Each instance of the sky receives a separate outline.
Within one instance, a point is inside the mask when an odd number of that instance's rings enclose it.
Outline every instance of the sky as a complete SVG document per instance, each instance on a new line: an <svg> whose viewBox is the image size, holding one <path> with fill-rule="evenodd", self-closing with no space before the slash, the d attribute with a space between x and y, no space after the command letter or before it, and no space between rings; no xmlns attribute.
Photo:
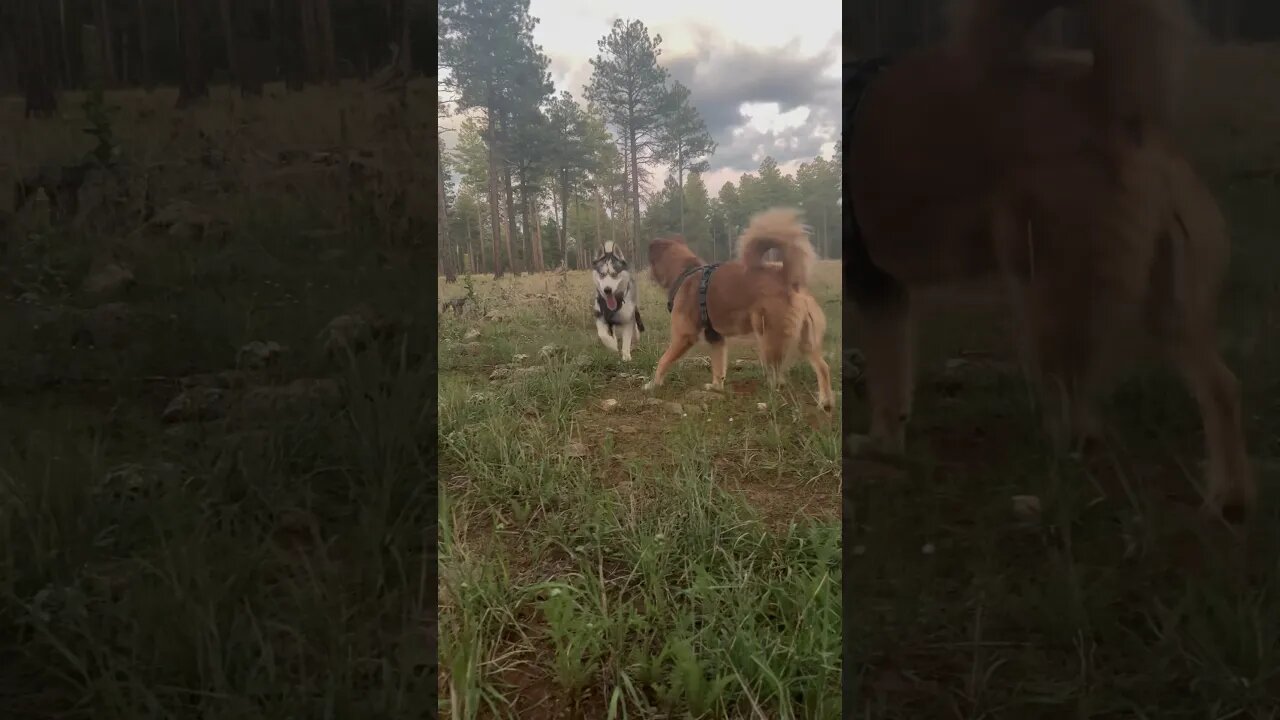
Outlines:
<svg viewBox="0 0 1280 720"><path fill-rule="evenodd" d="M642 20L652 35L662 35L660 65L691 90L691 103L698 109L718 147L703 178L713 197L727 180L736 182L743 172L756 172L766 154L777 160L784 173L794 173L799 164L819 155L831 157L840 131L841 4L830 0L789 0L783 5L752 5L731 0L647 0L640 2L617 0L531 0L531 15L540 19L533 36L550 60L550 70L557 93L567 89L581 102L592 70L588 61L599 53L596 42L609 33L614 18ZM659 189L667 173L655 167L651 190ZM446 144L452 144L452 133L446 133Z"/></svg>

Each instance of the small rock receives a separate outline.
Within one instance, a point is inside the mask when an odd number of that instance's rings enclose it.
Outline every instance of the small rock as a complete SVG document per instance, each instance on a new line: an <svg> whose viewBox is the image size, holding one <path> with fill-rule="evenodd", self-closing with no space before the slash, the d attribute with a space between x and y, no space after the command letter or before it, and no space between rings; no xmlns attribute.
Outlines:
<svg viewBox="0 0 1280 720"><path fill-rule="evenodd" d="M668 411L675 414L683 414L685 411L685 407L680 403L672 401L663 402L663 407Z"/></svg>
<svg viewBox="0 0 1280 720"><path fill-rule="evenodd" d="M512 369L505 366L499 366L494 368L489 377L489 381L494 381L511 378L512 374Z"/></svg>
<svg viewBox="0 0 1280 720"><path fill-rule="evenodd" d="M587 456L587 447L583 443L575 441L571 441L566 448L566 457L575 458L581 458Z"/></svg>
<svg viewBox="0 0 1280 720"><path fill-rule="evenodd" d="M1032 495L1017 495L1012 497L1012 507L1015 517L1024 521L1031 521L1039 518L1042 510L1040 499L1036 496Z"/></svg>
<svg viewBox="0 0 1280 720"><path fill-rule="evenodd" d="M610 412L616 409L619 405L619 401L613 398L609 398L601 401L601 408L606 412Z"/></svg>
<svg viewBox="0 0 1280 720"><path fill-rule="evenodd" d="M559 346L554 344L549 344L543 346L540 350L540 356L545 359L550 360L562 357L566 354L567 350L563 346Z"/></svg>
<svg viewBox="0 0 1280 720"><path fill-rule="evenodd" d="M480 337L481 333L479 329L472 328L465 333L463 337L464 341L471 341L476 339Z"/></svg>
<svg viewBox="0 0 1280 720"><path fill-rule="evenodd" d="M592 364L592 360L590 356L585 353L581 353L573 358L572 364L575 368L582 369L588 367Z"/></svg>
<svg viewBox="0 0 1280 720"><path fill-rule="evenodd" d="M768 408L767 403L761 402L757 403L757 410L762 412L767 411Z"/></svg>
<svg viewBox="0 0 1280 720"><path fill-rule="evenodd" d="M521 353L522 354L517 354L513 356L513 362L520 363L529 359L529 355Z"/></svg>

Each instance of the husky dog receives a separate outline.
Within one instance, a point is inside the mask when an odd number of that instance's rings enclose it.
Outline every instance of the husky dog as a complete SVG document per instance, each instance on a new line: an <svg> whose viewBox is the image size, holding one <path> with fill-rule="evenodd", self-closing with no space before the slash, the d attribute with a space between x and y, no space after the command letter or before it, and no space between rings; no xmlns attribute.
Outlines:
<svg viewBox="0 0 1280 720"><path fill-rule="evenodd" d="M595 318L597 333L604 345L612 351L618 351L618 340L621 339L621 356L623 361L630 361L632 343L644 329L637 303L638 291L625 259L613 242L606 242L601 255L594 261L592 273L596 294L592 309Z"/></svg>

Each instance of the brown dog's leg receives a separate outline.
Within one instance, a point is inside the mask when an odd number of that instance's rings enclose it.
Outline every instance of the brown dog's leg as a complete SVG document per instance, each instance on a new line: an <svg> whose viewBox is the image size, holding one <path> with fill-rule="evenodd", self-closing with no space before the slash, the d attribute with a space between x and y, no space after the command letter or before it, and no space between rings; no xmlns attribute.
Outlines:
<svg viewBox="0 0 1280 720"><path fill-rule="evenodd" d="M723 391L727 372L727 344L723 339L718 342L711 344L710 353L710 358L712 374L712 382L706 385L705 390Z"/></svg>
<svg viewBox="0 0 1280 720"><path fill-rule="evenodd" d="M877 451L898 454L904 452L906 426L910 417L914 386L913 332L909 298L905 288L891 298L868 307L859 307L866 363L867 388L871 407L870 438Z"/></svg>
<svg viewBox="0 0 1280 720"><path fill-rule="evenodd" d="M1204 427L1207 456L1207 489L1205 504L1208 509L1219 513L1226 508L1251 509L1256 499L1257 487L1251 471L1243 434L1239 381L1223 361L1212 340L1213 335L1205 333L1192 342L1183 342L1172 348L1173 359L1198 403Z"/></svg>
<svg viewBox="0 0 1280 720"><path fill-rule="evenodd" d="M834 394L832 389L830 369L823 356L820 348L811 348L807 354L807 358L816 375L819 389L818 401L821 408L829 413L834 407Z"/></svg>
<svg viewBox="0 0 1280 720"><path fill-rule="evenodd" d="M656 368L654 378L643 387L646 391L651 390L662 385L663 381L671 366L681 358L695 343L695 338L684 334L672 336L669 346L660 359Z"/></svg>

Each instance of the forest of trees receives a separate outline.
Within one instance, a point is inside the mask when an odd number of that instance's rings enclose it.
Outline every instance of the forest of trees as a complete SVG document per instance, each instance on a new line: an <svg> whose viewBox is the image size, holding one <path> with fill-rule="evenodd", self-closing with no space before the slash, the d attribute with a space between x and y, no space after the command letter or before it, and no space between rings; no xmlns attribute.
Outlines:
<svg viewBox="0 0 1280 720"><path fill-rule="evenodd" d="M852 0L844 4L846 27L853 28L850 37L845 37L847 60L884 54L896 54L908 49L940 38L945 29L945 7L948 0ZM1226 42L1280 41L1280 3L1275 0L1186 0L1197 20L1213 37ZM1085 43L1085 29L1077 13L1060 11L1053 14L1043 29L1047 39L1069 47L1082 47Z"/></svg>
<svg viewBox="0 0 1280 720"><path fill-rule="evenodd" d="M179 86L181 103L191 103L207 95L209 83L234 82L248 95L261 94L264 82L283 81L294 91L309 83L334 83L345 77L362 77L393 61L406 76L426 69L426 57L416 57L410 48L425 46L430 21L426 0L8 0L0 5L0 93L25 95L28 115L49 115L56 110L58 92L100 82L105 88Z"/></svg>
<svg viewBox="0 0 1280 720"><path fill-rule="evenodd" d="M703 257L724 259L750 214L775 204L801 206L815 231L815 243L823 256L838 255L840 171L838 158L813 158L792 177L781 172L773 158L764 158L758 174L747 174L712 193L702 180L716 148L688 88L671 79L660 61L662 40L638 20L616 20L608 34L599 39L584 99L552 87L547 58L531 37L539 19L529 16L529 0L442 0L439 4L441 95L440 117L455 116L456 135L447 154L441 140L439 242L442 271L448 282L465 272L538 272L561 266L583 269L606 240L616 241L635 266L644 266L645 238L681 232ZM656 169L668 171L663 187L653 192L649 187Z"/></svg>

